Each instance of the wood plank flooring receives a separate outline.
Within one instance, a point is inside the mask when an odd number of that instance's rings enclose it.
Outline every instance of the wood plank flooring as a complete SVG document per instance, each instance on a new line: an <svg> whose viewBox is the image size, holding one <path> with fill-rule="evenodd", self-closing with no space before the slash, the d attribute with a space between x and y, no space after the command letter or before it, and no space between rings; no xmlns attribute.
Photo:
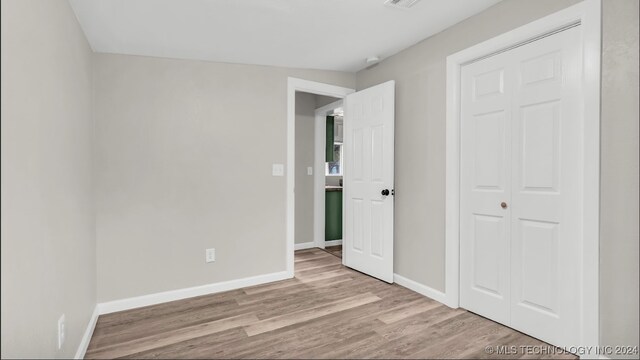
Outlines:
<svg viewBox="0 0 640 360"><path fill-rule="evenodd" d="M342 258L342 245L338 245L334 246L329 246L324 249L327 252L331 254L340 258Z"/></svg>
<svg viewBox="0 0 640 360"><path fill-rule="evenodd" d="M85 358L328 358L536 358L535 354L523 354L521 346L544 346L546 358L577 358L571 354L548 354L550 346L542 342L462 309L452 309L397 285L390 285L342 266L340 258L317 248L295 252L295 278L274 283L167 303L100 316ZM485 351L486 346L507 350L506 354L490 354ZM508 350L510 345L518 347L517 353Z"/></svg>

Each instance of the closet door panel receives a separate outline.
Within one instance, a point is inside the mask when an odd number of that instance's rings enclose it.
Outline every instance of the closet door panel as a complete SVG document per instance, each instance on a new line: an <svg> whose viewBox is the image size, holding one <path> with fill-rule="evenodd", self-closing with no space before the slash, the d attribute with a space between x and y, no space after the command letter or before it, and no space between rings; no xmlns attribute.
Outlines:
<svg viewBox="0 0 640 360"><path fill-rule="evenodd" d="M461 174L460 281L461 306L505 324L509 324L509 279L508 275L510 226L509 210L501 208L501 203L508 201L511 186L510 171L510 138L511 134L510 125L511 120L508 79L510 74L505 65L505 56L497 56L462 68L461 154Z"/></svg>
<svg viewBox="0 0 640 360"><path fill-rule="evenodd" d="M533 336L557 345L570 346L578 344L580 331L579 315L580 303L580 264L578 256L580 251L582 207L581 183L582 165L582 116L579 103L581 67L578 28L572 28L512 50L516 72L512 109L513 116L512 141L513 147L511 269L511 326Z"/></svg>

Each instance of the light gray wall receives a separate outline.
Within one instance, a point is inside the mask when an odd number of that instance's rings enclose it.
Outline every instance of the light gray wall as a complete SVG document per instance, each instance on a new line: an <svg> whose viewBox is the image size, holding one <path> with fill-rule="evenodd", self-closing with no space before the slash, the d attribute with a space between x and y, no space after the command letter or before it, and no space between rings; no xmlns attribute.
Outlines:
<svg viewBox="0 0 640 360"><path fill-rule="evenodd" d="M70 358L74 356L91 316L96 300L96 269L92 175L92 146L93 124L91 112L92 86L91 50L67 1L2 0L1 5L2 36L1 41L1 244L1 358ZM57 347L57 320L62 313L66 315L66 342L60 351Z"/></svg>
<svg viewBox="0 0 640 360"><path fill-rule="evenodd" d="M348 73L165 59L120 55L96 54L94 58L96 133L98 296L100 302L276 272L285 271L286 224L285 177L271 177L271 163L286 163L287 76L290 76L355 88L355 75ZM205 264L205 248L216 247L217 262Z"/></svg>
<svg viewBox="0 0 640 360"><path fill-rule="evenodd" d="M307 93L296 92L296 125L295 156L296 160L295 177L295 243L300 243L313 242L314 232L313 226L314 220L314 175L307 175L307 167L314 167L314 157L315 145L314 147L316 95Z"/></svg>
<svg viewBox="0 0 640 360"><path fill-rule="evenodd" d="M603 345L639 345L639 270L639 151L639 57L639 2L635 0L604 0L603 5L602 105L601 142L601 268L600 291L601 339ZM639 358L635 355L628 358Z"/></svg>
<svg viewBox="0 0 640 360"><path fill-rule="evenodd" d="M316 105L315 103L316 108L319 108L326 105L330 104L336 101L340 100L340 99L328 96L316 95L315 94L316 100Z"/></svg>
<svg viewBox="0 0 640 360"><path fill-rule="evenodd" d="M445 254L445 144L446 56L578 2L571 0L506 0L370 68L357 73L357 89L362 89L391 79L396 80L396 135L395 272L438 290L444 290ZM603 42L602 147L601 311L601 338L604 345L638 345L638 72L638 2L634 0L604 0Z"/></svg>

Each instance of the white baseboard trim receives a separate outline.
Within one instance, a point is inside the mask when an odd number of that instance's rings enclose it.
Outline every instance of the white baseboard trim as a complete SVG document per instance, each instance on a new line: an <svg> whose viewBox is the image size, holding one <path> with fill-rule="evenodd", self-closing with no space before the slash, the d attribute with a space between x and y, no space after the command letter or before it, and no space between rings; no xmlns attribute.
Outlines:
<svg viewBox="0 0 640 360"><path fill-rule="evenodd" d="M338 240L333 240L325 241L325 246L333 246L342 245L342 239L336 239Z"/></svg>
<svg viewBox="0 0 640 360"><path fill-rule="evenodd" d="M204 295L212 294L272 282L278 281L291 278L286 271L278 272L216 283L193 287L174 290L130 298L106 302L98 304L99 314L105 314L137 308L152 305L178 300Z"/></svg>
<svg viewBox="0 0 640 360"><path fill-rule="evenodd" d="M450 307L446 294L440 291L419 283L397 274L394 274L394 282L401 286L405 287L418 293L425 296L444 304Z"/></svg>
<svg viewBox="0 0 640 360"><path fill-rule="evenodd" d="M86 353L99 316L99 309L98 305L96 305L93 312L84 334L79 345L75 355L74 359L83 359Z"/></svg>
<svg viewBox="0 0 640 360"><path fill-rule="evenodd" d="M294 244L294 250L302 250L316 247L315 243L313 242L307 242L303 243L298 243Z"/></svg>

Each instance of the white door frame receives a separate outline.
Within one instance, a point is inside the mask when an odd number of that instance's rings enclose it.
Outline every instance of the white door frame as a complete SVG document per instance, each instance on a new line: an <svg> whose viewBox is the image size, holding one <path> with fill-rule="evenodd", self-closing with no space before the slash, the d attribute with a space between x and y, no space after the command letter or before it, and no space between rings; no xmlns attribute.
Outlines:
<svg viewBox="0 0 640 360"><path fill-rule="evenodd" d="M353 89L322 83L292 77L288 77L287 92L287 164L286 191L286 268L288 278L294 278L294 259L295 237L295 195L294 191L295 183L295 94L297 91L333 97L343 99L349 94L356 91Z"/></svg>
<svg viewBox="0 0 640 360"><path fill-rule="evenodd" d="M465 64L527 43L573 25L580 24L583 44L583 61L584 67L583 86L584 136L584 199L583 240L581 255L581 292L576 298L582 302L581 322L581 345L596 347L599 343L599 242L600 111L601 6L601 0L587 0L461 51L447 57L446 150L446 222L445 237L446 241L445 296L447 305L454 308L459 307L459 265L460 189L460 93L461 67Z"/></svg>
<svg viewBox="0 0 640 360"><path fill-rule="evenodd" d="M326 117L329 112L335 109L343 107L343 100L339 100L330 104L315 109L314 154L314 247L325 249L325 185L326 181L325 176L326 140Z"/></svg>

